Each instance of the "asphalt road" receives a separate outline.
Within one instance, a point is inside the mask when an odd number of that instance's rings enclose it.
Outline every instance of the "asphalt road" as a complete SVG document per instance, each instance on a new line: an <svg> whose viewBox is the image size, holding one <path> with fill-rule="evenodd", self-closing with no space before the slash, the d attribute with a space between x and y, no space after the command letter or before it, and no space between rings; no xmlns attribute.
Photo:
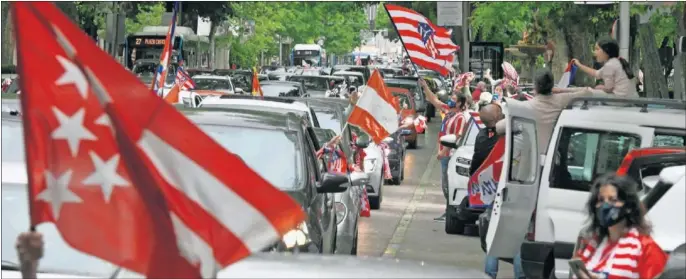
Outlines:
<svg viewBox="0 0 686 279"><path fill-rule="evenodd" d="M413 150L409 149L405 161L405 179L401 185L384 185L383 198L380 210L372 210L371 218L362 218L359 227L358 256L377 256L442 264L483 271L485 254L481 249L478 236L449 235L444 232L444 223L432 220L444 213L445 201L440 186L440 162L436 159L437 149L437 133L441 123L434 120L428 125L426 134L420 136L418 149ZM511 264L500 261L498 278L514 278Z"/></svg>

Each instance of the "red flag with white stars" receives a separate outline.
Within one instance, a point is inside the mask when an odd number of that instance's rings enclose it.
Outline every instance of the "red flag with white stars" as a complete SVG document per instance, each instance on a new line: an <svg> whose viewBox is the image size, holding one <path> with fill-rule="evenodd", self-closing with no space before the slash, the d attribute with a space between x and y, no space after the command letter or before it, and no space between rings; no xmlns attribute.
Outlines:
<svg viewBox="0 0 686 279"><path fill-rule="evenodd" d="M155 95L131 73L101 49L50 2L12 2L21 80L23 117L32 225L50 222L55 224L64 240L74 248L150 278L184 278L213 277L219 269L271 244L304 220L304 213L296 202L255 173L238 157L228 152L161 98Z"/></svg>

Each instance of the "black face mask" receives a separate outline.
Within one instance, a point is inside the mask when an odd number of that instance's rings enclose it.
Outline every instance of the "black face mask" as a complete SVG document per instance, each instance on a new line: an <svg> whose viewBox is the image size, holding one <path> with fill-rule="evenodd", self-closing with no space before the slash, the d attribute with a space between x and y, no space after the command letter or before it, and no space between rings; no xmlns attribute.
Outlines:
<svg viewBox="0 0 686 279"><path fill-rule="evenodd" d="M604 202L600 207L596 208L596 218L601 226L604 228L608 228L620 222L626 218L626 212L623 206L619 207L615 206L612 204Z"/></svg>

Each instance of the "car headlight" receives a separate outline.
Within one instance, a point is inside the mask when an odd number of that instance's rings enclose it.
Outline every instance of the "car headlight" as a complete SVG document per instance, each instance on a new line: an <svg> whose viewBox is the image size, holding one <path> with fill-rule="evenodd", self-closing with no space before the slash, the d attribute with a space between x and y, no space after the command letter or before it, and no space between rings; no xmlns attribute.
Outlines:
<svg viewBox="0 0 686 279"><path fill-rule="evenodd" d="M334 205L335 212L337 220L337 225L343 222L347 214L347 207L341 202L336 202Z"/></svg>
<svg viewBox="0 0 686 279"><path fill-rule="evenodd" d="M457 158L456 162L461 164L470 165L471 165L471 161L470 159L462 158Z"/></svg>
<svg viewBox="0 0 686 279"><path fill-rule="evenodd" d="M375 165L376 159L366 159L364 163L364 166L365 172L373 172L375 169Z"/></svg>
<svg viewBox="0 0 686 279"><path fill-rule="evenodd" d="M284 245L289 249L297 246L301 246L306 244L310 242L308 235L307 223L304 220L297 228L290 231L285 234L282 238Z"/></svg>

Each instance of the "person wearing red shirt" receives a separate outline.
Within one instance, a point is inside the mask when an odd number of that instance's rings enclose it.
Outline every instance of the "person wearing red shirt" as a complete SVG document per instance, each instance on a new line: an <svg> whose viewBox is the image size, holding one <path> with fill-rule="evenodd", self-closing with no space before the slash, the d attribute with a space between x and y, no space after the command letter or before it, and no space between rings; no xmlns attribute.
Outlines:
<svg viewBox="0 0 686 279"><path fill-rule="evenodd" d="M612 173L601 176L595 181L591 191L591 195L586 205L590 224L585 231L585 236L580 245L581 249L576 252L576 257L582 261L590 274L582 274L576 275L581 279L634 279L655 278L662 273L667 261L668 256L650 236L651 228L645 218L645 210L640 201L637 192L638 185L630 178Z"/></svg>
<svg viewBox="0 0 686 279"><path fill-rule="evenodd" d="M436 108L441 110L445 114L438 137L440 142L440 136L454 134L461 138L466 120L463 113L467 108L467 95L463 93L453 93L448 100L447 104L439 100L436 95L432 92L423 79L420 79L420 83L422 87L427 101L433 104ZM447 172L451 149L443 146L439 143L439 151L436 157L441 161L442 171L442 188L447 203L448 197L448 177ZM437 221L445 221L445 212L443 215L434 219Z"/></svg>
<svg viewBox="0 0 686 279"><path fill-rule="evenodd" d="M479 100L480 98L481 93L485 91L486 87L486 83L482 81L481 81L479 82L478 82L474 91L471 95L472 96L472 100Z"/></svg>

